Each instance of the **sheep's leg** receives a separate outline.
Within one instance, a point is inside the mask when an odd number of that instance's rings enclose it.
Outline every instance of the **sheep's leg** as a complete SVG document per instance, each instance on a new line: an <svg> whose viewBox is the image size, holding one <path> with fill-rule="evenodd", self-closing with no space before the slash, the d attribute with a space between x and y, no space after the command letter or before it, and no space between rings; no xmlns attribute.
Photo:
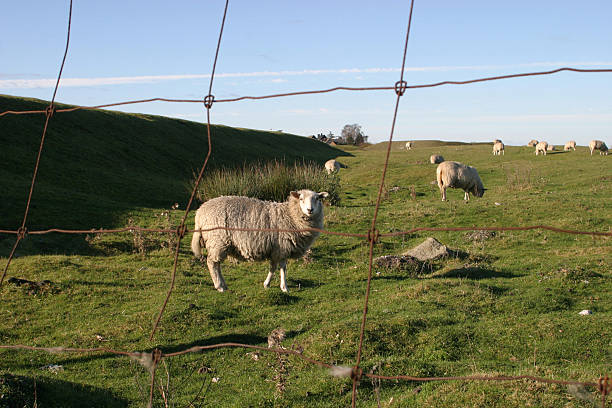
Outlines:
<svg viewBox="0 0 612 408"><path fill-rule="evenodd" d="M288 290L286 282L286 276L287 260L283 260L279 262L280 266L280 289L284 292L288 292Z"/></svg>
<svg viewBox="0 0 612 408"><path fill-rule="evenodd" d="M466 192L464 192L464 199L465 201L469 201L469 194L466 190Z"/></svg>
<svg viewBox="0 0 612 408"><path fill-rule="evenodd" d="M278 265L276 262L272 261L270 261L270 269L266 279L265 280L263 284L264 288L268 288L275 272L278 267Z"/></svg>
<svg viewBox="0 0 612 408"><path fill-rule="evenodd" d="M212 261L210 254L207 259L207 263L208 267L214 286L219 292L223 292L227 290L227 286L221 273L220 261Z"/></svg>
<svg viewBox="0 0 612 408"><path fill-rule="evenodd" d="M442 195L442 201L446 201L446 187L442 187L441 189Z"/></svg>

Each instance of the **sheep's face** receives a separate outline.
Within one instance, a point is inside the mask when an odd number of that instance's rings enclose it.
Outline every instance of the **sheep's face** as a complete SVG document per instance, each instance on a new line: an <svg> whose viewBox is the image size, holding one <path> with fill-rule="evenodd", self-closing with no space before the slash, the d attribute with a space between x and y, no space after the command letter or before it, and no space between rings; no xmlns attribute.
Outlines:
<svg viewBox="0 0 612 408"><path fill-rule="evenodd" d="M322 200L330 195L326 192L322 192L318 193L310 190L301 190L297 192L293 191L292 190L291 195L299 200L300 209L305 219L309 219L313 217L318 216L322 211Z"/></svg>
<svg viewBox="0 0 612 408"><path fill-rule="evenodd" d="M474 186L472 193L473 195L477 197L481 197L483 196L486 189L481 186L477 186Z"/></svg>

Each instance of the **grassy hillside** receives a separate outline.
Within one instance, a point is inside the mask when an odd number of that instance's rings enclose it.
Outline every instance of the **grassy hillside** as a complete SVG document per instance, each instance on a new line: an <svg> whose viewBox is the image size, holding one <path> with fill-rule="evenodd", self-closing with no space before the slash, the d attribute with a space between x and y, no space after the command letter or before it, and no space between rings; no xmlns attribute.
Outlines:
<svg viewBox="0 0 612 408"><path fill-rule="evenodd" d="M9 284L0 287L5 319L0 319L0 344L24 344L42 346L99 347L149 351L159 346L165 353L227 341L267 346L267 336L279 327L288 333L281 346L302 348L307 356L329 363L351 366L355 361L368 268L366 240L323 234L316 241L309 259L288 262L289 295L279 292L277 275L267 291L261 286L269 267L264 263L222 263L229 292L215 292L208 273L190 254L188 237L182 241L176 287L154 341L147 339L168 287L173 258L166 247L168 237L143 237L151 244L141 252L135 234L126 235L89 237L90 253L21 256L14 260L8 275L36 281L48 280L52 283L39 289ZM469 257L435 261L431 268L418 273L375 267L366 328L362 370L387 375L440 376L469 375L532 375L554 379L593 381L612 370L611 332L612 318L611 242L609 238L538 231L501 232L481 240L463 232L422 233L380 240L374 255L400 254L432 235L452 248L469 252ZM383 232L403 231L418 226L512 226L542 224L571 229L611 231L612 157L588 154L587 148L535 157L528 147L507 147L505 156L491 156L491 145L439 145L405 151L393 148L377 227ZM164 407L160 386L173 406L230 407L350 407L351 380L331 377L326 371L294 358L280 360L274 355L242 349L220 349L165 360L158 371L155 406ZM33 386L37 384L37 406L85 406L142 407L148 398L148 372L134 360L100 354L71 354L0 350L0 405L34 407ZM573 389L528 381L496 383L446 381L426 383L385 381L378 384L364 379L359 386L358 407L402 407L594 407L599 398L594 389ZM341 170L342 205L325 208L325 228L332 231L364 233L369 228L386 150L373 146L366 148L345 147L350 156L341 159L350 168ZM432 153L476 166L488 190L482 198L463 203L463 191L450 190L445 203L433 181L436 167L427 162ZM168 204L163 201L129 213L140 223L154 223ZM50 372L49 365L61 365L61 371ZM591 315L578 315L583 308L593 311ZM58 217L72 217L59 209ZM181 215L170 212L170 222Z"/></svg>
<svg viewBox="0 0 612 408"><path fill-rule="evenodd" d="M206 126L198 123L150 115L128 114L103 110L57 113L50 121L32 202L32 209L28 224L29 229L64 228L80 228L124 226L129 211L135 208L168 208L177 201L184 208L190 193L189 183L202 165L208 151ZM43 114L33 115L8 115L0 118L0 148L3 158L0 164L0 177L3 181L2 199L0 203L0 229L16 229L21 223L45 118ZM337 149L304 137L275 132L269 132L216 125L212 127L212 153L210 167L233 166L256 160L312 161L321 163L345 153ZM48 106L48 102L0 95L0 111L13 110L40 110Z"/></svg>

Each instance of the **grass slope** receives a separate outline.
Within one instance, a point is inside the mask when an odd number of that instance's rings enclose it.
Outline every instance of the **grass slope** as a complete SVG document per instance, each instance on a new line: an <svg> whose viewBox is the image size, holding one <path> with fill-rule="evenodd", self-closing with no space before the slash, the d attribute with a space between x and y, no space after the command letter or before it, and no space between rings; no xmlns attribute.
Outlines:
<svg viewBox="0 0 612 408"><path fill-rule="evenodd" d="M266 346L269 333L280 326L288 332L283 347L301 347L308 356L333 364L354 365L368 269L366 240L324 234L316 240L310 260L290 261L288 268L289 295L279 292L278 277L267 291L261 285L269 267L264 263L223 263L223 271L230 290L224 294L215 292L207 272L190 254L188 238L182 241L176 287L154 341L147 339L168 287L172 256L160 243L143 254L136 252L132 235L93 237L90 242L93 254L24 255L14 260L8 274L35 281L51 280L51 286L42 290L4 284L0 289L4 318L0 320L0 344L25 344L43 346L106 347L124 350L150 350L157 346L166 352L223 342L238 342ZM546 231L502 232L484 241L471 240L464 232L425 233L384 239L375 247L375 256L403 253L431 234L449 246L469 252L470 257L435 261L433 270L417 274L375 268L361 368L385 375L443 376L464 375L530 375L590 382L611 371L612 288L609 238L558 234ZM608 156L590 156L584 146L573 152L534 157L532 148L507 147L505 156L491 156L491 145L438 145L405 151L392 149L377 228L383 233L421 227L546 224L563 228L611 231L612 162ZM158 370L155 406L165 406L158 389L170 382L165 392L173 406L230 407L334 407L351 405L351 382L291 357L281 361L274 355L239 349L221 349L169 359ZM148 372L135 361L106 355L0 351L0 391L8 406L34 406L33 383L37 383L37 406L78 406L87 393L93 406L142 407L148 396ZM357 406L446 407L593 407L599 397L596 392L526 381L499 383L461 382L454 381L425 383L361 381ZM386 151L373 147L344 149L352 155L341 160L350 167L340 171L343 193L340 207L326 207L326 230L364 233L370 226ZM488 190L483 198L464 204L462 191L450 190L444 203L433 181L436 167L427 162L432 152L476 166ZM154 222L155 214L166 208L163 203L135 214L139 222ZM63 366L57 374L41 368L51 364ZM590 316L578 315L583 308L594 311ZM170 213L174 222L181 215Z"/></svg>
<svg viewBox="0 0 612 408"><path fill-rule="evenodd" d="M125 226L127 212L134 208L169 207L177 201L183 209L190 195L189 183L201 167L208 151L206 126L198 123L149 115L128 114L102 110L85 110L68 113L57 113L50 120L27 225L28 229L44 229L54 227L71 229ZM3 157L0 167L0 177L3 181L3 198L0 202L0 229L17 229L21 224L45 118L43 114L33 115L7 115L0 118L0 147ZM233 128L214 124L212 128L212 153L209 168L240 165L255 160L313 161L321 164L344 153L339 150L308 138L282 133ZM0 111L13 110L41 110L48 106L48 102L37 100L0 95ZM58 108L67 107L58 103Z"/></svg>

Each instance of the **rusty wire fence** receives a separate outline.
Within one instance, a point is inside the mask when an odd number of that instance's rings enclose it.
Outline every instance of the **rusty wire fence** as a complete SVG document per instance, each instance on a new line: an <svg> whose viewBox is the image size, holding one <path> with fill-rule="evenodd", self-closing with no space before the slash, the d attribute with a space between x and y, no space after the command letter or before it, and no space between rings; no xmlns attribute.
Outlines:
<svg viewBox="0 0 612 408"><path fill-rule="evenodd" d="M45 119L23 219L18 230L0 230L0 234L13 234L16 239L5 265L0 281L3 283L16 250L22 240L28 235L41 235L51 233L74 234L111 234L136 231L175 234L177 238L169 288L157 316L150 335L152 340L161 321L175 284L179 252L181 241L187 233L197 231L209 231L215 229L232 229L221 227L203 230L189 230L186 226L186 221L211 155L211 109L215 103L234 102L248 99L255 100L341 91L395 91L396 99L382 174L370 228L362 233L349 233L311 228L304 230L256 229L233 229L242 231L265 232L293 232L316 231L320 233L365 239L369 245L368 256L368 273L355 364L349 367L336 366L308 357L303 349L270 348L254 345L228 342L204 346L197 346L174 352L166 352L157 348L149 352L133 352L103 348L38 347L27 345L0 345L0 349L40 351L51 353L103 353L135 359L148 369L151 377L147 407L152 407L155 395L156 371L161 361L172 357L222 348L241 348L293 356L313 365L329 369L331 375L352 378L352 407L356 406L357 390L362 379L423 382L440 381L481 381L496 382L526 380L547 384L570 385L595 388L601 394L601 406L606 407L606 399L612 390L612 384L608 375L587 382L552 379L528 375L510 376L474 376L418 377L406 375L388 376L365 372L360 367L364 342L373 267L373 248L380 238L406 235L421 231L515 231L546 230L563 234L602 236L612 236L612 232L567 230L546 225L503 227L480 226L476 227L418 227L404 231L381 233L376 227L381 202L400 100L408 89L426 88L447 85L460 85L522 77L552 75L563 71L581 73L612 73L612 69L581 69L565 67L547 71L521 73L459 81L444 81L430 84L410 85L404 80L405 64L414 4L411 0L399 80L392 86L366 87L336 87L328 89L304 91L258 96L243 96L230 99L216 99L212 93L214 77L229 4L226 0L207 95L203 100L158 98L117 102L94 106L78 106L56 110L55 100L69 48L72 17L72 0L70 0L65 50L50 104L45 110L17 111L11 110L0 112L0 116L13 115L45 114ZM50 121L55 114L74 112L78 110L89 110L156 101L165 102L203 104L206 110L208 151L200 170L180 224L177 229L155 229L136 226L114 229L71 230L54 228L44 230L30 231L26 228L32 196L45 143L45 138Z"/></svg>

